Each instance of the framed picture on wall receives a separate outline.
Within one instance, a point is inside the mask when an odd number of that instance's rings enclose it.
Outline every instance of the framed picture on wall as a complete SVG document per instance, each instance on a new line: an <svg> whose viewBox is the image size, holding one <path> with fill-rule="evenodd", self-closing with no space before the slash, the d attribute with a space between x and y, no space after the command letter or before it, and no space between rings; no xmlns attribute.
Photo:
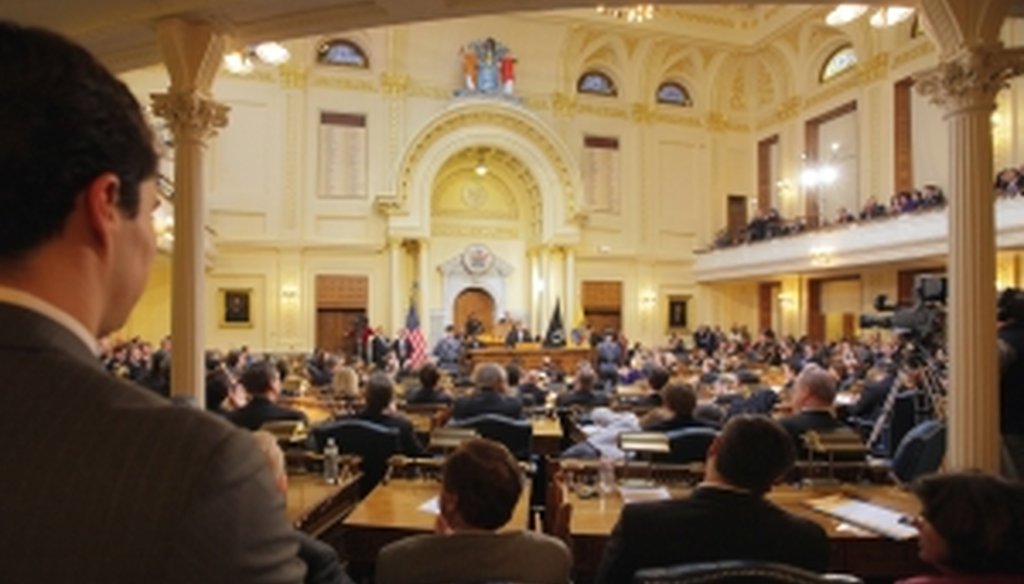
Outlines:
<svg viewBox="0 0 1024 584"><path fill-rule="evenodd" d="M219 304L220 326L224 328L245 328L253 326L251 318L251 289L220 289L220 300Z"/></svg>
<svg viewBox="0 0 1024 584"><path fill-rule="evenodd" d="M686 329L688 325L687 318L688 298L682 297L670 297L668 301L668 329Z"/></svg>

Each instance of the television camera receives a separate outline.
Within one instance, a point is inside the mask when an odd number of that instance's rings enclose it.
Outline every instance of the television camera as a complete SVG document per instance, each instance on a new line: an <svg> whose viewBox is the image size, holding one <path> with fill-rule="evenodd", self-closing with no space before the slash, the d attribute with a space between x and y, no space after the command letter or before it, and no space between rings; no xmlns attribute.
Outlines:
<svg viewBox="0 0 1024 584"><path fill-rule="evenodd" d="M944 337L945 321L945 303L947 295L947 279L943 276L919 275L915 281L914 293L915 303L910 306L902 306L888 303L888 297L883 294L876 297L873 307L880 312L887 312L892 314L863 314L860 318L860 328L879 328L890 329L903 336L926 345L941 346Z"/></svg>

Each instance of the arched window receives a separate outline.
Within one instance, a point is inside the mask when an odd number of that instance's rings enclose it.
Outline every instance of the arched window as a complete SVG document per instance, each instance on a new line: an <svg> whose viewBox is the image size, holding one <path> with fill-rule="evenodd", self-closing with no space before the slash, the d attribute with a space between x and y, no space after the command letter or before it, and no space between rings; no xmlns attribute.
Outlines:
<svg viewBox="0 0 1024 584"><path fill-rule="evenodd" d="M589 94L607 97L614 97L618 95L618 90L613 80L607 75L601 72L592 70L584 73L579 79L577 85L577 92L583 94Z"/></svg>
<svg viewBox="0 0 1024 584"><path fill-rule="evenodd" d="M322 64L331 65L352 67L365 69L369 67L368 59L365 53L360 46L353 42L345 39L335 39L324 42L320 45L317 52L317 61Z"/></svg>
<svg viewBox="0 0 1024 584"><path fill-rule="evenodd" d="M837 76L850 70L856 65L858 61L856 53L851 45L844 45L833 52L825 61L819 75L819 80L822 82L829 81Z"/></svg>
<svg viewBox="0 0 1024 584"><path fill-rule="evenodd" d="M667 81L658 86L656 93L656 99L657 103L685 107L691 107L693 104L690 95L684 86L678 83L670 81Z"/></svg>

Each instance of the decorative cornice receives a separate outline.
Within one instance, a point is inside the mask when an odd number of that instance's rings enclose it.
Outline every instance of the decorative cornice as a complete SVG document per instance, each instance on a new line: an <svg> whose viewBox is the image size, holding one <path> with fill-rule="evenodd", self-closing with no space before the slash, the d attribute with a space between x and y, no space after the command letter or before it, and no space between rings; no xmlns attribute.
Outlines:
<svg viewBox="0 0 1024 584"><path fill-rule="evenodd" d="M281 66L278 70L278 77L280 85L285 89L301 89L306 87L309 77L309 73L308 68L290 64Z"/></svg>
<svg viewBox="0 0 1024 584"><path fill-rule="evenodd" d="M995 104L995 97L999 90L1007 87L1009 79L1024 72L1024 48L1003 49L997 48L976 48L959 52L946 61L915 76L915 86L920 94L930 98L931 102L951 112L978 107L991 109Z"/></svg>
<svg viewBox="0 0 1024 584"><path fill-rule="evenodd" d="M898 53L893 57L891 67L895 69L923 57L933 53L936 49L929 41L925 40L919 42L910 49Z"/></svg>
<svg viewBox="0 0 1024 584"><path fill-rule="evenodd" d="M377 84L373 81L368 79L358 79L349 77L334 75L313 75L309 81L309 85L315 87L354 91L370 92L375 93L379 91Z"/></svg>
<svg viewBox="0 0 1024 584"><path fill-rule="evenodd" d="M382 73L380 77L380 87L383 94L387 96L398 97L406 95L408 92L410 84L410 78L408 75L396 73Z"/></svg>
<svg viewBox="0 0 1024 584"><path fill-rule="evenodd" d="M479 226L460 224L433 224L431 228L431 234L435 236L464 237L471 237L483 239L519 239L520 235L519 230L515 228L500 228L492 226Z"/></svg>
<svg viewBox="0 0 1024 584"><path fill-rule="evenodd" d="M706 116L705 123L708 130L712 132L725 132L729 131L740 132L750 132L749 125L731 121L726 115L720 112L712 112Z"/></svg>
<svg viewBox="0 0 1024 584"><path fill-rule="evenodd" d="M154 114L167 120L168 124L177 140L186 139L204 140L214 135L217 129L227 126L230 107L194 93L175 93L151 94Z"/></svg>

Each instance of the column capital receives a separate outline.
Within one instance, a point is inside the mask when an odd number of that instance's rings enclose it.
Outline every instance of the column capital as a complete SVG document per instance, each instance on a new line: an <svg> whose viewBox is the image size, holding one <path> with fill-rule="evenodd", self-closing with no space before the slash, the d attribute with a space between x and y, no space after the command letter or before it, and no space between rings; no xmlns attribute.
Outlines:
<svg viewBox="0 0 1024 584"><path fill-rule="evenodd" d="M929 98L931 102L951 113L977 108L989 110L994 108L996 93L1007 86L1008 79L1024 73L1024 48L1003 49L999 46L987 46L961 50L940 64L914 76L916 87L920 94Z"/></svg>
<svg viewBox="0 0 1024 584"><path fill-rule="evenodd" d="M150 94L153 101L153 110L156 115L167 120L170 127L174 133L176 139L188 138L203 140L213 136L219 128L227 127L229 107L213 100L194 93L169 92L158 94Z"/></svg>

